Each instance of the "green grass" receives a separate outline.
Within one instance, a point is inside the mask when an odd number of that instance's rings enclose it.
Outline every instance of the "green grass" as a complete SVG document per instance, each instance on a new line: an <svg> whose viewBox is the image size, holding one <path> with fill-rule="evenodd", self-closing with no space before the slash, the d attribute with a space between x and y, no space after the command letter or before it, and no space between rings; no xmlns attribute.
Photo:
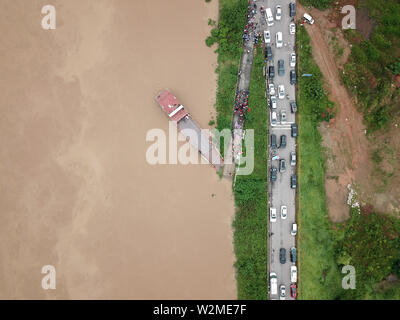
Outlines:
<svg viewBox="0 0 400 320"><path fill-rule="evenodd" d="M300 1L303 6L313 6L321 10L327 9L331 4L334 1L332 0L302 0Z"/></svg>
<svg viewBox="0 0 400 320"><path fill-rule="evenodd" d="M268 136L268 113L265 96L265 79L262 73L264 64L262 50L258 49L254 59L250 87L249 106L251 110L247 117L246 124L246 129L254 129L254 138L255 142L254 149L255 162L253 174L246 176L237 176L235 188L235 201L237 209L234 222L234 242L237 261L235 265L237 272L238 299L256 299L266 300L268 288L267 271L267 225L268 221L267 208L267 158Z"/></svg>
<svg viewBox="0 0 400 320"><path fill-rule="evenodd" d="M359 109L363 112L365 122L369 132L385 130L391 122L399 116L399 98L400 94L393 84L393 76L400 71L400 3L396 0L365 0L359 3L360 7L368 9L370 17L376 24L369 39L364 38L362 34L355 30L346 30L344 34L352 46L351 54L348 61L344 67L345 72L341 74L343 84L357 97Z"/></svg>
<svg viewBox="0 0 400 320"><path fill-rule="evenodd" d="M341 275L334 258L334 240L327 214L324 181L325 183L325 161L323 149L321 145L322 138L317 128L320 121L327 118L327 109L333 109L332 103L328 99L325 93L320 94L318 90L304 90L312 85L318 88L322 85L322 76L320 70L313 60L311 54L311 48L308 35L303 27L298 27L297 38L297 44L299 57L298 62L298 74L312 73L314 80L299 76L297 101L298 105L298 123L299 127L298 146L299 157L298 170L299 179L297 220L299 227L298 237L299 265L299 299L336 299L341 293ZM313 99L314 92L318 92L318 98Z"/></svg>

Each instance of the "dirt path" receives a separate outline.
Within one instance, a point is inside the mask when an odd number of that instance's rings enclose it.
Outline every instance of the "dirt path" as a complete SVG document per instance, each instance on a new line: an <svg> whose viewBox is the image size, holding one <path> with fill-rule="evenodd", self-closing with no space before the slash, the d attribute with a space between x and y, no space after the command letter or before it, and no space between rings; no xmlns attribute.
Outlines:
<svg viewBox="0 0 400 320"><path fill-rule="evenodd" d="M328 210L331 220L336 222L345 220L348 216L347 195L348 192L346 187L348 184L361 183L368 178L371 166L369 154L369 143L365 134L365 127L362 122L363 117L357 110L352 100L345 87L341 85L339 75L338 66L335 62L336 58L329 48L319 21L326 18L323 13L315 9L307 10L315 19L315 23L311 25L306 24L305 26L311 38L314 59L320 68L330 92L329 98L337 105L337 115L329 124L323 123L320 128L323 138L323 144L327 149L327 168L325 185L326 189ZM306 10L298 3L298 17L302 16Z"/></svg>

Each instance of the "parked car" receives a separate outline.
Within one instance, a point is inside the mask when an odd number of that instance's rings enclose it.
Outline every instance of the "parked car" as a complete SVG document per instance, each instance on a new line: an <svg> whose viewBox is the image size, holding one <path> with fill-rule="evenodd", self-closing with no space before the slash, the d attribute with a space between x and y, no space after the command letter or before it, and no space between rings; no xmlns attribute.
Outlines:
<svg viewBox="0 0 400 320"><path fill-rule="evenodd" d="M274 21L271 8L266 8L265 15L266 21L268 26L272 26L274 25Z"/></svg>
<svg viewBox="0 0 400 320"><path fill-rule="evenodd" d="M294 52L290 54L290 67L295 67L296 63L296 55Z"/></svg>
<svg viewBox="0 0 400 320"><path fill-rule="evenodd" d="M296 152L291 152L290 155L290 162L291 166L296 166Z"/></svg>
<svg viewBox="0 0 400 320"><path fill-rule="evenodd" d="M291 17L295 17L296 13L296 9L295 4L296 3L293 2L289 3L290 18Z"/></svg>
<svg viewBox="0 0 400 320"><path fill-rule="evenodd" d="M283 149L285 148L287 143L287 139L286 135L281 135L280 138L280 144L279 148Z"/></svg>
<svg viewBox="0 0 400 320"><path fill-rule="evenodd" d="M287 217L287 206L283 205L282 207L281 205L281 219L286 219Z"/></svg>
<svg viewBox="0 0 400 320"><path fill-rule="evenodd" d="M295 266L291 266L291 281L292 283L296 283L297 281L297 267Z"/></svg>
<svg viewBox="0 0 400 320"><path fill-rule="evenodd" d="M303 21L304 20L310 24L312 25L314 23L314 19L307 13L304 13L303 17Z"/></svg>
<svg viewBox="0 0 400 320"><path fill-rule="evenodd" d="M264 33L264 41L266 44L271 42L271 35L269 30L265 30Z"/></svg>
<svg viewBox="0 0 400 320"><path fill-rule="evenodd" d="M295 101L291 101L290 103L291 111L292 113L296 113L297 111L297 106Z"/></svg>
<svg viewBox="0 0 400 320"><path fill-rule="evenodd" d="M284 99L285 97L285 89L283 84L282 84L278 86L278 98L280 99Z"/></svg>
<svg viewBox="0 0 400 320"><path fill-rule="evenodd" d="M275 182L277 179L277 168L273 166L272 166L270 170L270 177L272 182Z"/></svg>
<svg viewBox="0 0 400 320"><path fill-rule="evenodd" d="M275 134L271 134L271 147L272 149L276 149L277 147L277 139Z"/></svg>
<svg viewBox="0 0 400 320"><path fill-rule="evenodd" d="M292 247L290 250L290 258L291 262L296 263L297 253L297 251L295 247Z"/></svg>
<svg viewBox="0 0 400 320"><path fill-rule="evenodd" d="M290 83L291 85L295 85L296 83L296 72L295 70L291 70L290 73Z"/></svg>
<svg viewBox="0 0 400 320"><path fill-rule="evenodd" d="M291 177L291 187L292 189L296 189L297 187L297 176L296 174L292 174Z"/></svg>
<svg viewBox="0 0 400 320"><path fill-rule="evenodd" d="M271 95L275 95L275 87L273 83L270 83L268 86L269 90L269 94Z"/></svg>
<svg viewBox="0 0 400 320"><path fill-rule="evenodd" d="M279 162L279 169L280 173L282 173L286 171L286 164L285 159L280 159Z"/></svg>
<svg viewBox="0 0 400 320"><path fill-rule="evenodd" d="M275 19L278 21L280 21L282 17L282 7L279 5L277 5L276 8L276 15Z"/></svg>
<svg viewBox="0 0 400 320"><path fill-rule="evenodd" d="M281 124L285 124L287 122L286 111L287 110L283 109L281 111Z"/></svg>
<svg viewBox="0 0 400 320"><path fill-rule="evenodd" d="M276 208L270 208L270 221L272 222L276 222L277 219Z"/></svg>
<svg viewBox="0 0 400 320"><path fill-rule="evenodd" d="M272 80L274 79L275 74L274 70L274 66L269 66L269 79Z"/></svg>
<svg viewBox="0 0 400 320"><path fill-rule="evenodd" d="M296 284L295 285L294 283L290 285L290 289L291 297L295 299L296 299L297 295L297 291Z"/></svg>
<svg viewBox="0 0 400 320"><path fill-rule="evenodd" d="M272 126L276 126L277 122L277 114L274 110L271 114L271 124Z"/></svg>
<svg viewBox="0 0 400 320"><path fill-rule="evenodd" d="M285 248L281 248L280 251L280 256L279 254L280 259L280 263L283 264L287 263L286 262L286 250Z"/></svg>
<svg viewBox="0 0 400 320"><path fill-rule="evenodd" d="M277 48L281 48L283 45L283 37L282 32L277 32L276 35L276 46Z"/></svg>
<svg viewBox="0 0 400 320"><path fill-rule="evenodd" d="M270 291L271 295L276 295L278 293L277 280L277 276L275 272L271 272L269 275L270 281Z"/></svg>
<svg viewBox="0 0 400 320"><path fill-rule="evenodd" d="M294 124L291 124L291 136L293 137L297 137L298 132L297 131L297 127L296 123L292 123Z"/></svg>
<svg viewBox="0 0 400 320"><path fill-rule="evenodd" d="M285 285L281 285L280 288L280 300L285 300L286 296L286 290Z"/></svg>
<svg viewBox="0 0 400 320"><path fill-rule="evenodd" d="M294 236L297 234L297 225L298 224L294 223L292 225L291 231L291 235Z"/></svg>
<svg viewBox="0 0 400 320"><path fill-rule="evenodd" d="M276 109L277 107L277 102L275 94L274 96L273 94L270 98L270 105L271 109Z"/></svg>
<svg viewBox="0 0 400 320"><path fill-rule="evenodd" d="M290 34L294 35L296 31L296 27L294 23L290 23L289 26L289 30Z"/></svg>
<svg viewBox="0 0 400 320"><path fill-rule="evenodd" d="M268 59L266 60L271 61L273 58L272 49L270 45L266 45L265 50L265 59Z"/></svg>
<svg viewBox="0 0 400 320"><path fill-rule="evenodd" d="M285 60L282 59L278 60L278 74L279 76L283 76L284 74L284 61Z"/></svg>

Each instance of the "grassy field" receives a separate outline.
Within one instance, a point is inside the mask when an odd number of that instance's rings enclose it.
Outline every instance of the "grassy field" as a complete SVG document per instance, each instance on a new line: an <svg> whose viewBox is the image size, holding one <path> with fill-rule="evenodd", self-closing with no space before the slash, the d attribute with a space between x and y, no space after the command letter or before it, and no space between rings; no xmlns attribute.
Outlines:
<svg viewBox="0 0 400 320"><path fill-rule="evenodd" d="M341 294L341 275L334 258L334 240L330 225L326 206L324 181L325 177L324 154L321 144L322 138L317 128L320 121L330 117L326 110L332 107L332 103L328 99L322 88L322 76L320 70L313 60L311 54L312 53L308 35L303 27L298 27L297 37L298 57L298 75L309 73L313 74L312 78L304 77L299 77L297 101L299 110L298 117L299 132L298 143L299 160L298 167L299 182L298 197L298 210L297 219L299 226L298 241L299 261L299 299L335 299Z"/></svg>
<svg viewBox="0 0 400 320"><path fill-rule="evenodd" d="M253 174L246 176L237 176L236 184L234 189L235 199L237 210L235 220L233 225L235 230L234 235L235 252L237 259L236 265L237 275L238 299L267 299L268 284L267 275L267 225L268 221L267 208L267 178L268 116L265 94L265 79L262 73L264 64L262 50L258 49L254 59L251 78L249 104L250 110L246 122L246 129L254 129L254 150L255 162Z"/></svg>

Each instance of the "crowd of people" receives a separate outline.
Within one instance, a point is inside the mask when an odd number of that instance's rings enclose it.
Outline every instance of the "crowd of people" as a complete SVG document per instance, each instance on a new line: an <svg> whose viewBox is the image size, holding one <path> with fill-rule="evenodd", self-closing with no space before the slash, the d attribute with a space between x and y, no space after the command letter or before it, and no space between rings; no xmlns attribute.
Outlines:
<svg viewBox="0 0 400 320"><path fill-rule="evenodd" d="M249 41L251 38L251 34L255 29L257 25L255 22L256 9L257 7L255 3L254 6L250 5L248 7L247 23L245 26L242 38L246 41Z"/></svg>
<svg viewBox="0 0 400 320"><path fill-rule="evenodd" d="M240 90L242 91L237 91L235 99L234 109L234 113L239 116L238 122L235 123L235 128L238 129L242 128L245 118L246 113L250 111L248 104L249 92L249 90Z"/></svg>

